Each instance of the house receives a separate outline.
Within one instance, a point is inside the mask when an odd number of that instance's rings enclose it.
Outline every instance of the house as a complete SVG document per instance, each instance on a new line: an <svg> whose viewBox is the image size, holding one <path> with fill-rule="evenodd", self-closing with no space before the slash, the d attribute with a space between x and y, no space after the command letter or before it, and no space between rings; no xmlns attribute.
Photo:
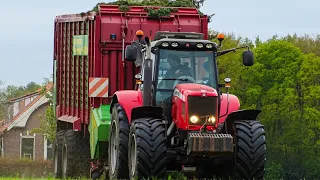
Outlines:
<svg viewBox="0 0 320 180"><path fill-rule="evenodd" d="M8 103L8 118L0 123L0 153L2 157L19 158L27 158L33 160L46 160L52 158L52 144L44 135L40 134L30 134L32 129L40 127L40 119L39 115L45 117L47 107L49 105L47 97L41 93L42 88L33 93L28 94L18 98L10 99ZM52 84L47 84L46 89L48 90L52 88Z"/></svg>

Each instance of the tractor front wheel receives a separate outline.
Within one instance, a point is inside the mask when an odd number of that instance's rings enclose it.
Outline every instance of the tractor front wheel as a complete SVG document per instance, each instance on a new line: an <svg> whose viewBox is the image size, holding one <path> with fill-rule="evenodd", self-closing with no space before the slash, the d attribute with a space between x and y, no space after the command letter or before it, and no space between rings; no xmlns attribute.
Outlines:
<svg viewBox="0 0 320 180"><path fill-rule="evenodd" d="M167 146L166 141L166 129L163 120L159 119L145 118L137 119L132 123L130 130L129 139L129 167L130 179L141 179L145 178L147 179L151 177L161 178L161 179L165 177L167 160L166 155Z"/></svg>
<svg viewBox="0 0 320 180"><path fill-rule="evenodd" d="M129 127L127 115L126 116L125 112L119 103L116 103L113 108L112 111L112 115L111 130L109 142L108 153L109 180L110 179L128 179L129 175L128 164L128 141Z"/></svg>
<svg viewBox="0 0 320 180"><path fill-rule="evenodd" d="M260 122L252 120L245 121L239 121L234 123L234 128L236 133L235 136L236 149L235 150L235 169L234 174L237 179L262 179L264 178L266 158L266 141L264 127Z"/></svg>

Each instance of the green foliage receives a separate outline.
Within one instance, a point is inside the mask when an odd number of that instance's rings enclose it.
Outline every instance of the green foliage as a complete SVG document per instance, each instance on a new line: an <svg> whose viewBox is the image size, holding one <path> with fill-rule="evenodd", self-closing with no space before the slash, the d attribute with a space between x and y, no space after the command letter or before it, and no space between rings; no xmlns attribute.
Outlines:
<svg viewBox="0 0 320 180"><path fill-rule="evenodd" d="M168 175L168 180L187 180L187 177L183 174L179 172L172 172L172 173Z"/></svg>
<svg viewBox="0 0 320 180"><path fill-rule="evenodd" d="M144 10L148 12L148 16L151 18L160 19L158 18L169 16L171 13L176 11L175 8L170 8L173 7L194 7L199 9L203 4L205 0L194 1L196 0L177 0L173 1L165 0L127 0L129 1L122 0L118 0L116 1L107 3L101 2L103 3L98 3L91 11L97 12L98 11L98 7L100 4L117 5L119 6L119 10L122 12L126 12L130 10L130 6L160 6L164 8L159 8L157 9L149 7ZM210 20L213 15L210 15L209 18ZM203 13L199 11L199 13L203 15Z"/></svg>
<svg viewBox="0 0 320 180"><path fill-rule="evenodd" d="M46 178L49 176L51 176L53 165L51 161L37 160L31 160L14 158L1 158L0 156L0 165L1 163L0 170L0 179L15 179L26 178L30 179L39 178L41 177ZM4 178L6 177L12 177L10 178Z"/></svg>
<svg viewBox="0 0 320 180"><path fill-rule="evenodd" d="M223 49L239 46L242 44L246 44L250 45L255 55L255 64L250 67L243 67L241 60L241 53L231 53L218 58L219 73L220 81L226 77L232 77L232 93L238 96L240 100L242 109L261 109L262 111L258 118L265 126L268 153L267 156L266 179L317 179L320 171L320 123L319 119L320 115L320 61L319 52L320 46L319 35L314 38L306 35L301 37L296 35L283 37L274 36L264 43L257 37L254 43L240 37L235 37L231 34L227 34L223 45ZM216 32L211 32L210 37L214 39Z"/></svg>
<svg viewBox="0 0 320 180"><path fill-rule="evenodd" d="M29 83L25 86L21 86L9 85L5 87L3 82L0 81L0 125L2 120L7 119L8 111L8 101L11 99L20 97L34 92L38 90L38 89L42 87L34 82L31 82Z"/></svg>
<svg viewBox="0 0 320 180"><path fill-rule="evenodd" d="M25 86L17 86L11 85L7 86L6 91L6 95L8 99L14 98L28 94L34 92L40 88L42 87L34 82L30 82Z"/></svg>
<svg viewBox="0 0 320 180"><path fill-rule="evenodd" d="M4 89L3 84L0 80L0 125L1 123L5 118L6 110L6 106L5 106L7 98L6 96L5 87Z"/></svg>
<svg viewBox="0 0 320 180"><path fill-rule="evenodd" d="M40 126L41 127L32 129L31 133L38 133L44 135L52 142L54 142L56 135L56 118L54 114L53 97L53 87L52 87L49 89L47 89L47 85L52 82L50 80L46 78L42 89L41 94L45 96L48 100L49 105L46 111L46 114L44 115L39 115L38 117L40 120Z"/></svg>

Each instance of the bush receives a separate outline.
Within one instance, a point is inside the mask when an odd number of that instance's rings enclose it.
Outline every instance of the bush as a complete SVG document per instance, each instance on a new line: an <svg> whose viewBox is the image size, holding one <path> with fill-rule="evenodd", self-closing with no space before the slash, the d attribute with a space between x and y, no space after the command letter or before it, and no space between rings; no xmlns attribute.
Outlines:
<svg viewBox="0 0 320 180"><path fill-rule="evenodd" d="M21 159L1 158L0 159L0 177L9 177L30 178L34 178L47 177L52 175L52 167L53 169L52 161L39 160L31 161L33 160Z"/></svg>

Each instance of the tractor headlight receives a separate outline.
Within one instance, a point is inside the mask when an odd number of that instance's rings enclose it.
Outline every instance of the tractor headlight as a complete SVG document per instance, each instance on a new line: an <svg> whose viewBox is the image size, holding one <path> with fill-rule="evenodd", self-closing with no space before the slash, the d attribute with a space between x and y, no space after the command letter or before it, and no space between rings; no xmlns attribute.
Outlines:
<svg viewBox="0 0 320 180"><path fill-rule="evenodd" d="M194 124L195 124L199 121L199 117L195 116L191 116L190 118L190 122Z"/></svg>
<svg viewBox="0 0 320 180"><path fill-rule="evenodd" d="M208 121L210 124L215 124L216 120L217 119L213 116L209 116Z"/></svg>

